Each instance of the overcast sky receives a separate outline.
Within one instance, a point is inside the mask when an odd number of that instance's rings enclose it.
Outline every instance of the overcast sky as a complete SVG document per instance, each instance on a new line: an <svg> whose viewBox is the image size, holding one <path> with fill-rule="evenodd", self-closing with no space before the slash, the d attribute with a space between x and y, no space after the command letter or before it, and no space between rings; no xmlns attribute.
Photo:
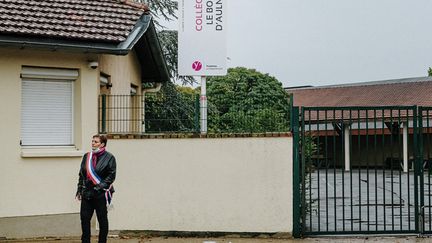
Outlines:
<svg viewBox="0 0 432 243"><path fill-rule="evenodd" d="M228 4L228 61L230 67L241 66L253 68L276 77L284 86L321 85L426 76L428 67L432 65L432 0L265 0L226 0ZM169 26L178 27L174 23Z"/></svg>

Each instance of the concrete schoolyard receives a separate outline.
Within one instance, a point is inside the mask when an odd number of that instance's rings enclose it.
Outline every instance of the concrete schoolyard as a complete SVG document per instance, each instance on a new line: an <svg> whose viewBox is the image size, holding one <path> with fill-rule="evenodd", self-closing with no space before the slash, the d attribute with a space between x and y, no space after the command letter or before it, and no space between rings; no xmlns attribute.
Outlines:
<svg viewBox="0 0 432 243"><path fill-rule="evenodd" d="M309 174L311 183L306 189L306 202L310 207L305 218L307 231L317 232L328 231L345 231L348 235L350 231L362 231L366 232L381 231L388 231L401 230L412 231L415 227L414 175L413 171L406 173L396 170L368 169L354 169L348 172L341 169L321 169ZM424 191L425 199L424 216L425 230L432 230L430 220L432 213L430 209L431 198L430 189L430 177L425 173Z"/></svg>

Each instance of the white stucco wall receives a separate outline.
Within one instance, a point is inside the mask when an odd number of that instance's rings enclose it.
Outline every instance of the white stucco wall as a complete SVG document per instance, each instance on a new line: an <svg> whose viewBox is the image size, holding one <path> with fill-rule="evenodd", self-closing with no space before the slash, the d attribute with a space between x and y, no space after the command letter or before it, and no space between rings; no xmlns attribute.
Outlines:
<svg viewBox="0 0 432 243"><path fill-rule="evenodd" d="M292 138L236 138L214 139L174 139L110 140L107 147L116 155L118 163L118 172L115 184L116 192L114 196L114 210L110 212L110 227L114 230L199 231L238 232L292 232Z"/></svg>

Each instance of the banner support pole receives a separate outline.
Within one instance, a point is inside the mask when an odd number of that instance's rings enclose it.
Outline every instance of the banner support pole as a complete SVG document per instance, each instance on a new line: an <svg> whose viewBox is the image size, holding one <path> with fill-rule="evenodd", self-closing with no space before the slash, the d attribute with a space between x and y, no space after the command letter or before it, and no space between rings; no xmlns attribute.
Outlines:
<svg viewBox="0 0 432 243"><path fill-rule="evenodd" d="M207 133L207 105L206 86L206 76L201 76L201 86L200 105L200 131L202 135L208 134Z"/></svg>

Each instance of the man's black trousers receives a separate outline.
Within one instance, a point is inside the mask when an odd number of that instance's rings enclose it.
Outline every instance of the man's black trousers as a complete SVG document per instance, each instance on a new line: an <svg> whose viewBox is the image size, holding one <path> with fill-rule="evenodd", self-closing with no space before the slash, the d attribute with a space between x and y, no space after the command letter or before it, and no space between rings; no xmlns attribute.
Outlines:
<svg viewBox="0 0 432 243"><path fill-rule="evenodd" d="M82 238L81 236L82 243L90 243L91 231L91 227L90 222L94 212L95 210L99 224L100 231L99 234L99 243L103 243L107 242L108 228L108 222L107 213L106 200L104 196L98 198L88 199L82 198L81 203L80 216L81 220L82 234Z"/></svg>

